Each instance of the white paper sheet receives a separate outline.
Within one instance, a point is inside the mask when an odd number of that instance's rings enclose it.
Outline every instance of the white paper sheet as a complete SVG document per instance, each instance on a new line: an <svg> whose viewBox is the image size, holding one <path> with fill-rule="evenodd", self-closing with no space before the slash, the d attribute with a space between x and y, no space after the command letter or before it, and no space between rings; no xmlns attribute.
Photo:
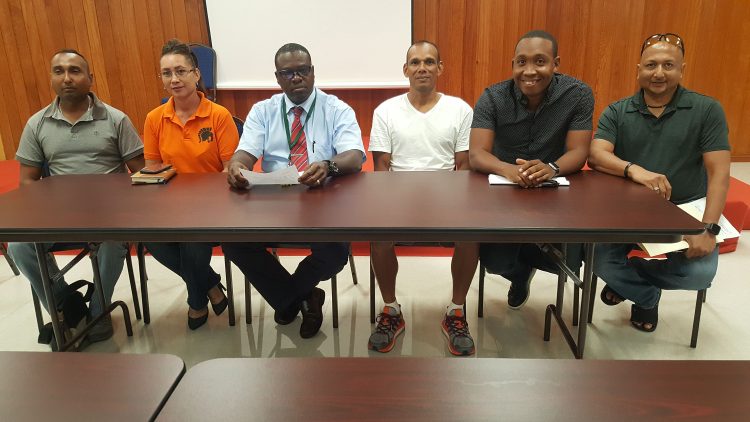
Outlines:
<svg viewBox="0 0 750 422"><path fill-rule="evenodd" d="M240 171L241 175L249 181L250 186L257 185L294 185L299 184L298 177L299 179L299 173L295 166L290 166L283 169L268 173L262 172L255 172L248 170L241 169Z"/></svg>
<svg viewBox="0 0 750 422"><path fill-rule="evenodd" d="M517 184L502 176L495 174L491 174L488 176L489 184L492 185L515 185ZM570 186L569 180L564 177L558 177L551 179L558 182L559 186Z"/></svg>

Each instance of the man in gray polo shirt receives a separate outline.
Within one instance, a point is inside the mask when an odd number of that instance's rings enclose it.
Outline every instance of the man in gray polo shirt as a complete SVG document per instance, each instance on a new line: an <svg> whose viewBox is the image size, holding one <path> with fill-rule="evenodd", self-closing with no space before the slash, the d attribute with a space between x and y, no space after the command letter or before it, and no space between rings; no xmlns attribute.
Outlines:
<svg viewBox="0 0 750 422"><path fill-rule="evenodd" d="M122 112L102 102L90 91L93 80L93 75L85 58L75 50L61 50L51 59L51 85L57 96L51 104L31 117L24 128L15 158L21 163L20 172L21 187L40 179L46 169L50 175L123 173L127 171L126 167L135 172L144 166L143 144L129 118ZM98 253L102 286L105 298L110 301L116 283L122 270L126 249L121 242L103 242ZM33 289L40 298L45 297L34 245L30 243L10 243L8 249L20 270L30 281ZM88 341L102 341L112 336L111 318L106 318L90 330ZM103 304L99 303L98 295L94 295L91 304L91 316L97 316L103 311ZM48 266L51 273L58 271L54 258L48 253ZM60 290L65 282L61 279L54 289ZM46 245L47 249L53 247L51 243Z"/></svg>
<svg viewBox="0 0 750 422"><path fill-rule="evenodd" d="M599 244L595 249L594 272L607 283L601 294L601 300L608 305L616 305L627 299L632 301L631 322L636 329L648 332L655 331L658 320L658 304L662 289L702 290L710 286L718 265L718 249L715 236L721 231L717 224L723 209L729 184L730 157L727 124L721 105L712 98L686 89L680 85L685 65L683 40L676 34L654 34L644 41L637 75L640 89L635 95L613 103L601 115L588 162L596 170L626 178L677 204L698 200L705 204L703 219L707 230L703 234L684 237L690 247L685 251L669 253L664 260L647 260L636 257L628 259L628 253L637 246L630 244Z"/></svg>
<svg viewBox="0 0 750 422"><path fill-rule="evenodd" d="M531 31L521 37L516 46L512 67L513 78L493 85L485 89L475 106L470 141L469 158L473 169L480 172L501 175L524 188L535 188L550 178L579 171L586 161L591 135L594 99L591 89L584 83L569 76L557 73L560 59L557 53L557 42L552 35L544 31ZM535 244L480 244L480 261L488 272L501 275L512 282L507 296L510 309L520 309L529 297L529 285L534 268L556 272L556 267L543 254ZM581 245L568 245L567 265L575 271L581 266Z"/></svg>

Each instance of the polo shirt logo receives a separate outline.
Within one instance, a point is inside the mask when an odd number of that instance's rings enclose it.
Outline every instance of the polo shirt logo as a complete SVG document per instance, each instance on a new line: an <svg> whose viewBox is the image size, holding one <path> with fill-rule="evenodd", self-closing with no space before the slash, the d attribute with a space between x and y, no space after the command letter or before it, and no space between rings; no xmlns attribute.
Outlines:
<svg viewBox="0 0 750 422"><path fill-rule="evenodd" d="M212 132L212 128L201 128L199 131L199 142L212 142L214 137L213 133Z"/></svg>

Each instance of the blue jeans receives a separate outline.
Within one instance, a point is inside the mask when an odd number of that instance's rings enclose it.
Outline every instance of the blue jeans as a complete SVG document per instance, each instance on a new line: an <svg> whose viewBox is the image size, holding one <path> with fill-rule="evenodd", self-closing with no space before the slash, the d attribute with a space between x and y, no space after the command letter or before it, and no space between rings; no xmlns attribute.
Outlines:
<svg viewBox="0 0 750 422"><path fill-rule="evenodd" d="M632 258L628 259L627 255L635 248L636 244L598 244L595 249L594 260L594 274L605 281L609 287L623 297L633 302L639 307L649 309L657 305L660 299L662 289L671 290L701 290L709 287L716 273L718 265L718 246L712 253L700 258L688 259L683 252L673 252L666 255L666 259L645 260L641 258Z"/></svg>
<svg viewBox="0 0 750 422"><path fill-rule="evenodd" d="M99 268L104 297L107 303L111 303L114 287L119 278L123 268L125 255L128 251L122 242L102 242L99 247L98 254ZM46 309L47 305L34 243L9 243L8 248L9 253L16 263L21 273L29 280L34 291ZM100 302L96 292L92 298L90 306L91 315L95 317L102 313L104 307ZM50 275L60 271L52 254L47 254L47 265ZM53 288L56 295L60 290L65 282L62 278ZM47 250L53 247L55 243L45 243L43 247Z"/></svg>
<svg viewBox="0 0 750 422"><path fill-rule="evenodd" d="M482 243L480 247L480 261L488 273L499 274L513 283L525 283L530 276L533 269L537 269L556 274L558 273L558 268L536 244L498 243ZM571 270L575 272L579 270L581 266L583 253L581 244L566 244L566 263ZM561 248L560 243L554 246Z"/></svg>
<svg viewBox="0 0 750 422"><path fill-rule="evenodd" d="M188 293L187 302L192 309L197 310L205 308L208 303L208 291L219 283L221 278L210 266L210 261L212 254L212 247L210 243L171 242L167 243L144 243L145 247L157 261L181 277L186 285Z"/></svg>
<svg viewBox="0 0 750 422"><path fill-rule="evenodd" d="M284 311L296 301L308 295L319 282L331 278L340 272L347 262L349 253L349 243L310 243L311 254L302 260L294 273L290 274L281 264L266 248L274 246L260 243L223 243L222 247L225 254L243 273L258 291L275 310Z"/></svg>

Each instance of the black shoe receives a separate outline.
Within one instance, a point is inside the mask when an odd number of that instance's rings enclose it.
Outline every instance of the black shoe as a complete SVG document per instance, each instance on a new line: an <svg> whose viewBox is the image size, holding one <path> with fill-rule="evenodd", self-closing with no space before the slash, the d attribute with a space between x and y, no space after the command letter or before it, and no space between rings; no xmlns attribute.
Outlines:
<svg viewBox="0 0 750 422"><path fill-rule="evenodd" d="M191 330L195 330L200 327L206 323L208 318L208 313L206 308L206 313L202 316L194 318L188 315L188 326Z"/></svg>
<svg viewBox="0 0 750 422"><path fill-rule="evenodd" d="M296 301L286 309L280 311L276 310L274 314L274 320L277 324L282 325L287 325L293 322L296 318L300 310L300 302Z"/></svg>
<svg viewBox="0 0 750 422"><path fill-rule="evenodd" d="M325 299L325 293L322 289L315 287L307 297L301 302L300 307L303 319L300 329L300 336L303 338L310 338L316 335L321 327L323 319L322 309Z"/></svg>
<svg viewBox="0 0 750 422"><path fill-rule="evenodd" d="M224 295L224 298L218 303L217 304L211 303L211 306L216 316L221 315L228 306L228 299L226 295ZM215 286L217 287L222 291L226 291L226 288L220 283L219 283ZM209 301L210 303L210 299L209 297Z"/></svg>
<svg viewBox="0 0 750 422"><path fill-rule="evenodd" d="M508 294L508 306L512 309L516 310L521 308L527 301L530 295L530 286L531 276L524 282L512 282Z"/></svg>

